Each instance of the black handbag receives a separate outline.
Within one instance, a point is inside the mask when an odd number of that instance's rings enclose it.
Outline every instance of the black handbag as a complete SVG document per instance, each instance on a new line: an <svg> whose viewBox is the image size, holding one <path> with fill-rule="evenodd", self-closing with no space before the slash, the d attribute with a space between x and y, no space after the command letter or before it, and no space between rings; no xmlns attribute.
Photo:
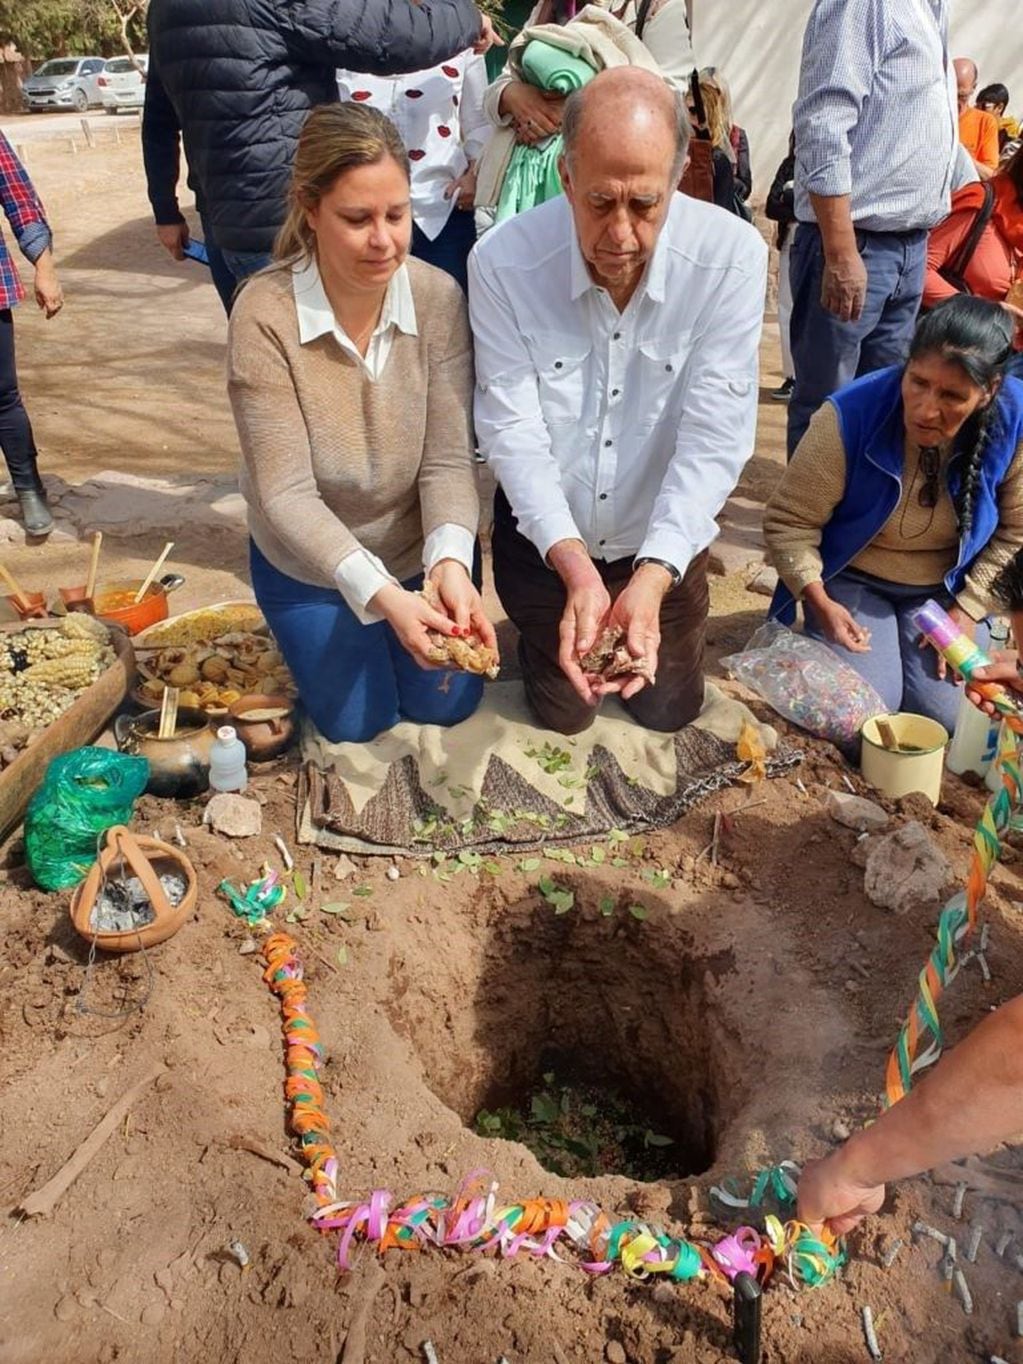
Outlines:
<svg viewBox="0 0 1023 1364"><path fill-rule="evenodd" d="M991 180L984 182L984 202L978 210L976 218L970 232L953 259L940 268L938 273L959 292L969 294L971 291L965 279L965 274L974 255L984 232L991 220L995 204L995 192Z"/></svg>

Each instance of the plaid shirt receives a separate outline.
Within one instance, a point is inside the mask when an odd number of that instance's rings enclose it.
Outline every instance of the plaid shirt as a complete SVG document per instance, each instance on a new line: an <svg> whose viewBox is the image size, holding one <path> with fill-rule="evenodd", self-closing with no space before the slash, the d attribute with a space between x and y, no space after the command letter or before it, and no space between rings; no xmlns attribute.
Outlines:
<svg viewBox="0 0 1023 1364"><path fill-rule="evenodd" d="M52 243L52 237L41 202L26 172L5 136L0 132L0 202L22 253L33 263ZM0 235L0 310L9 309L25 298L25 290L7 245Z"/></svg>

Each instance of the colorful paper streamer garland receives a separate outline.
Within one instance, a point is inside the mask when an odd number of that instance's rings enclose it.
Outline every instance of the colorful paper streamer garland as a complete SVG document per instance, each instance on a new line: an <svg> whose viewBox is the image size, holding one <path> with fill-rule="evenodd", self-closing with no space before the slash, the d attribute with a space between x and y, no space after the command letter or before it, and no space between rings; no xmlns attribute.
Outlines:
<svg viewBox="0 0 1023 1364"><path fill-rule="evenodd" d="M844 1261L844 1249L830 1237L818 1238L806 1225L768 1215L763 1235L748 1226L708 1247L671 1237L640 1221L614 1221L593 1202L532 1199L509 1205L497 1203L498 1185L482 1170L468 1175L452 1198L419 1195L395 1206L392 1193L376 1189L365 1202L338 1199L338 1159L331 1140L318 1069L322 1056L317 1030L307 1010L307 992L296 942L285 933L272 933L263 943L264 980L280 1000L287 1075L285 1086L290 1123L300 1143L316 1205L309 1221L322 1232L338 1232L338 1266L349 1270L353 1248L359 1241L374 1244L381 1253L392 1248L412 1250L428 1247L492 1251L508 1259L520 1253L560 1260L558 1246L570 1247L583 1268L595 1275L611 1271L617 1263L635 1281L661 1275L681 1282L709 1276L732 1280L742 1271L767 1281L778 1262L784 1265L793 1283L815 1286L826 1281ZM791 1198L791 1179L769 1170L758 1182L748 1203L759 1202L769 1186Z"/></svg>
<svg viewBox="0 0 1023 1364"><path fill-rule="evenodd" d="M990 797L974 832L973 849L965 890L957 892L947 903L939 918L936 944L919 976L918 994L887 1063L885 1107L891 1107L910 1092L914 1076L937 1061L943 1051L943 1036L937 1007L940 997L957 975L962 963L961 950L974 934L990 874L999 860L1003 841L1023 795L1020 761L1020 738L1023 734L1023 716L1010 694L998 684L971 683L1005 720L1005 731L996 760L1002 777L1002 787ZM936 603L930 601L917 613L914 621L951 666L970 682L976 668L990 665L990 661Z"/></svg>

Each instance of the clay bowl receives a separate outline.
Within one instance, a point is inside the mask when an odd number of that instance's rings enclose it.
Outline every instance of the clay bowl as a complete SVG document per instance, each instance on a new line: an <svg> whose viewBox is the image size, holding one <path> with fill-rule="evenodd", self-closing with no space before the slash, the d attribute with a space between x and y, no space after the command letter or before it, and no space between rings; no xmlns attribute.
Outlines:
<svg viewBox="0 0 1023 1364"><path fill-rule="evenodd" d="M180 709L178 715L177 729L173 738L163 739L158 738L160 710L150 710L136 717L119 714L114 723L114 733L119 749L124 752L144 757L149 761L150 777L146 789L149 794L166 797L187 799L205 792L209 784L210 753L216 737L207 715L200 710Z"/></svg>
<svg viewBox="0 0 1023 1364"><path fill-rule="evenodd" d="M169 613L167 590L162 582L153 582L142 601L136 604L133 600L134 595L142 585L143 579L111 581L97 587L94 596L94 610L96 615L105 621L117 623L131 635L135 635L155 624L165 620Z"/></svg>
<svg viewBox="0 0 1023 1364"><path fill-rule="evenodd" d="M85 584L74 587L62 587L58 589L61 600L67 613L78 612L90 614L94 614L94 603L93 598L86 596Z"/></svg>
<svg viewBox="0 0 1023 1364"><path fill-rule="evenodd" d="M21 598L9 594L6 599L17 616L23 620L45 618L49 615L46 594L37 592L25 592Z"/></svg>
<svg viewBox="0 0 1023 1364"><path fill-rule="evenodd" d="M295 701L283 695L253 694L244 696L229 707L228 714L239 737L245 746L248 757L255 762L266 761L282 755L294 740L296 729L294 715ZM249 718L250 713L271 710L286 711L282 716L271 718Z"/></svg>
<svg viewBox="0 0 1023 1364"><path fill-rule="evenodd" d="M70 906L70 915L76 931L91 944L94 938L97 947L103 951L121 953L152 947L175 934L194 910L197 898L197 881L193 866L181 852L150 837L132 834L123 826L114 826L106 834L106 846L84 881L73 893ZM90 923L93 907L104 880L118 880L123 870L126 876L139 875L154 907L156 917L140 929L97 933ZM185 894L177 906L171 906L150 879L173 873L183 878L186 884Z"/></svg>

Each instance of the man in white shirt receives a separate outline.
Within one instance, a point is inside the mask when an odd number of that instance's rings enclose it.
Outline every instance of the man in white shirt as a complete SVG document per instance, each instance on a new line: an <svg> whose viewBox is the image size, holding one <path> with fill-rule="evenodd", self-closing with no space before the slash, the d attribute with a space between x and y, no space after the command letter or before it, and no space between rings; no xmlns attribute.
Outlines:
<svg viewBox="0 0 1023 1364"><path fill-rule="evenodd" d="M706 562L719 511L754 448L759 350L768 250L757 231L733 215L674 192L686 158L689 124L677 95L653 73L626 67L603 72L565 103L564 195L497 227L482 240L470 260L470 309L476 349L478 441L498 480L493 547L496 589L520 633L520 654L528 697L540 723L567 735L588 727L603 695L618 691L636 719L650 728L672 732L696 718L703 700L702 657L708 604ZM580 660L608 630L621 630L631 656L647 660L657 685L636 674L605 683L580 668Z"/></svg>

